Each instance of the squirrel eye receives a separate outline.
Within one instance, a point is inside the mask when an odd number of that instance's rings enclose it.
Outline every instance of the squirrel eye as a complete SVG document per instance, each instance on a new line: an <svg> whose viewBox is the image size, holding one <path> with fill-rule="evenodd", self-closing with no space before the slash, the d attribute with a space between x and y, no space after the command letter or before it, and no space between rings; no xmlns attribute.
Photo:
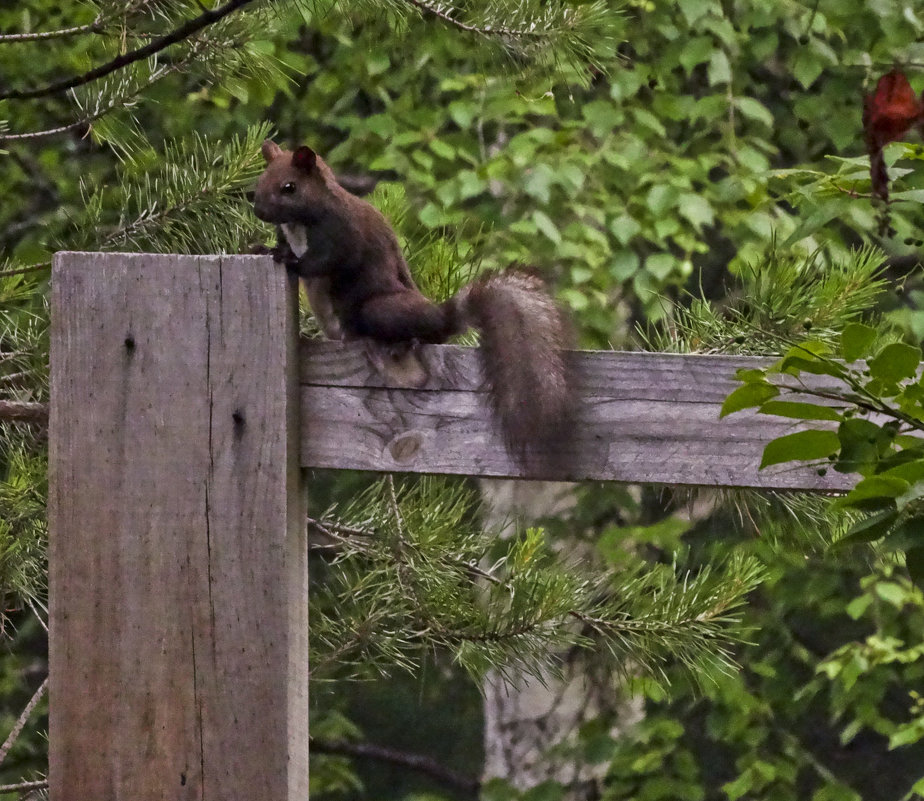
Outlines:
<svg viewBox="0 0 924 801"><path fill-rule="evenodd" d="M282 194L287 195L295 193L296 189L296 184L292 182L288 182L283 184L280 190Z"/></svg>

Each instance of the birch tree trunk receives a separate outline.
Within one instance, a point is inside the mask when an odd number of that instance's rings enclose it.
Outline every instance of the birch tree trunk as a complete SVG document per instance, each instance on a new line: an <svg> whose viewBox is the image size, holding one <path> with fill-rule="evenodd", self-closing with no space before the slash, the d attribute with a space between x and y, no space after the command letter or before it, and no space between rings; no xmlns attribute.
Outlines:
<svg viewBox="0 0 924 801"><path fill-rule="evenodd" d="M610 659L595 660L581 654L564 655L562 676L545 675L544 682L521 675L508 682L495 673L489 674L484 683L485 761L483 779L503 778L520 790L526 790L549 780L560 782L566 789L565 798L578 801L599 796L596 786L606 772L607 764L589 764L577 758L578 733L587 722L602 719L615 737L639 720L643 713L641 699L629 697L623 690L621 677ZM480 484L487 508L486 525L508 537L513 535L517 524L525 524L543 517L566 516L575 505L574 485L562 482L542 482L482 480ZM562 549L571 547L570 543L561 543Z"/></svg>

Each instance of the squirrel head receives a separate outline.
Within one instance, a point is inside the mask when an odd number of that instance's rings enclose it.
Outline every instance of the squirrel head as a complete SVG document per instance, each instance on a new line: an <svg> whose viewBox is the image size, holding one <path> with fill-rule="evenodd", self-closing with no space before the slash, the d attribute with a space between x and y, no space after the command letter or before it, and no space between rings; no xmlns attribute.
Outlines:
<svg viewBox="0 0 924 801"><path fill-rule="evenodd" d="M302 145L293 151L286 151L270 140L266 140L260 149L268 165L258 180L254 198L254 210L257 217L263 221L277 224L290 223L309 224L322 214L332 195L330 184L334 179L327 166L310 147Z"/></svg>

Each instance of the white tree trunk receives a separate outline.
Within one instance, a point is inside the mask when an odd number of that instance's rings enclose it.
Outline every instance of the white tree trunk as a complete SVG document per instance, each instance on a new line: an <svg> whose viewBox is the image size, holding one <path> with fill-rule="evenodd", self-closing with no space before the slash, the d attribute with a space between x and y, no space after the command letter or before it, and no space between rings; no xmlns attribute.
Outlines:
<svg viewBox="0 0 924 801"><path fill-rule="evenodd" d="M489 675L484 682L485 754L484 780L499 778L507 780L520 790L526 790L548 780L558 781L567 788L566 798L577 800L596 795L594 788L607 769L606 763L594 765L575 759L570 745L577 745L578 733L585 723L603 717L613 735L617 735L642 717L642 699L629 697L622 688L622 681L615 666L601 669L600 660L589 660L580 654L566 656L562 676L546 676L544 682L521 675L508 682L496 674ZM543 517L566 515L575 505L574 485L560 482L541 482L481 480L481 488L488 510L486 525L511 537L518 521L527 522Z"/></svg>

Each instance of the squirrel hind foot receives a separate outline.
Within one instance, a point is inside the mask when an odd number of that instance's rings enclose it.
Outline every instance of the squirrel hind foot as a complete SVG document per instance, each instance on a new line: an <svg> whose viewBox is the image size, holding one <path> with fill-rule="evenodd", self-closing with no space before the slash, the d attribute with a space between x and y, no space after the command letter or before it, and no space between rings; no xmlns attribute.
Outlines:
<svg viewBox="0 0 924 801"><path fill-rule="evenodd" d="M426 385L430 377L430 372L423 356L423 352L417 343L384 344L365 337L363 347L369 361L378 374L386 381L387 385L419 389Z"/></svg>

